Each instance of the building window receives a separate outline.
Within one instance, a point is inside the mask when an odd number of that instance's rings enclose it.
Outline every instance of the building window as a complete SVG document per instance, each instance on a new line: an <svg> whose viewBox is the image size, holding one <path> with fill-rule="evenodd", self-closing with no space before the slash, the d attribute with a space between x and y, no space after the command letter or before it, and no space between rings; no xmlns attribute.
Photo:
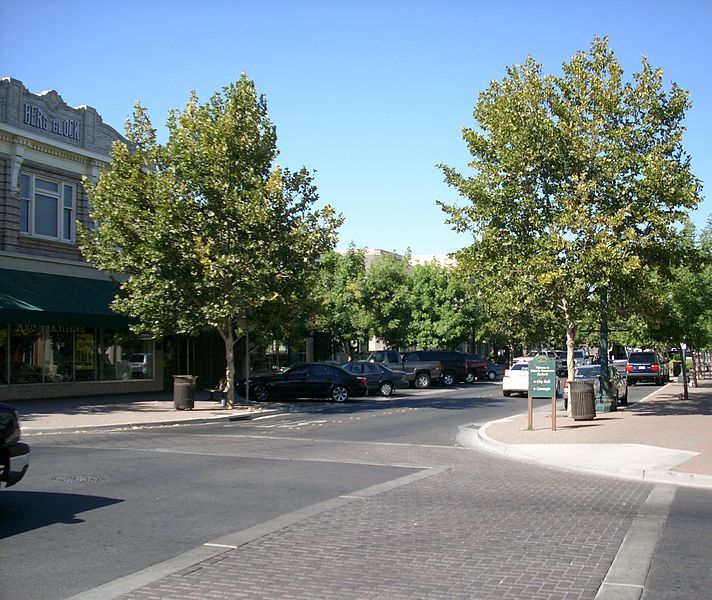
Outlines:
<svg viewBox="0 0 712 600"><path fill-rule="evenodd" d="M0 385L15 384L126 380L133 379L154 379L154 340L145 339L130 332L110 329L75 327L24 325L0 325Z"/></svg>
<svg viewBox="0 0 712 600"><path fill-rule="evenodd" d="M74 241L75 235L76 194L74 185L38 176L22 173L21 178L20 219L20 232L30 235L45 237L70 242Z"/></svg>

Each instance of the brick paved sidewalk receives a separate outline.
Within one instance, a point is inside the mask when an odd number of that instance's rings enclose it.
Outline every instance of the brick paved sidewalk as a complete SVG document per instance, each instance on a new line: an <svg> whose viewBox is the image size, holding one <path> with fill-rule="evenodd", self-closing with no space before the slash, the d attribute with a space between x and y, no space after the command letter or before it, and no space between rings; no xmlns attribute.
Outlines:
<svg viewBox="0 0 712 600"><path fill-rule="evenodd" d="M496 442L509 445L536 444L638 444L699 453L673 468L675 472L712 476L712 380L701 380L697 388L689 387L688 401L683 401L683 386L679 383L671 383L660 389L644 401L620 408L617 412L600 414L592 421L575 421L563 411L557 412L557 431L551 431L551 411L534 412L534 431L527 431L527 414L508 420L491 423L486 429L486 434Z"/></svg>
<svg viewBox="0 0 712 600"><path fill-rule="evenodd" d="M19 413L23 432L33 433L96 428L127 427L153 424L162 425L229 419L249 418L262 412L259 407L240 404L241 398L236 399L237 405L231 410L222 408L218 402L207 399L208 395L201 392L196 397L193 410L176 410L170 392L140 394L92 396L92 397L18 401L13 404Z"/></svg>

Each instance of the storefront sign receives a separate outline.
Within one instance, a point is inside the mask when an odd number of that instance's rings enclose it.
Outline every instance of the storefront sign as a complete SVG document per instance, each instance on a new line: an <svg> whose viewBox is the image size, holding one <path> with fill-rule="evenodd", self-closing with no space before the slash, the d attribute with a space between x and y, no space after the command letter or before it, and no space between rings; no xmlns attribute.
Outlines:
<svg viewBox="0 0 712 600"><path fill-rule="evenodd" d="M25 102L23 122L27 125L34 127L43 131L50 131L55 134L60 136L79 141L80 139L81 124L80 120L67 118L63 119L56 119L49 116L39 107Z"/></svg>
<svg viewBox="0 0 712 600"><path fill-rule="evenodd" d="M20 324L13 326L13 331L21 335L34 335L41 332L56 333L84 333L86 328L82 326L41 326L30 324Z"/></svg>

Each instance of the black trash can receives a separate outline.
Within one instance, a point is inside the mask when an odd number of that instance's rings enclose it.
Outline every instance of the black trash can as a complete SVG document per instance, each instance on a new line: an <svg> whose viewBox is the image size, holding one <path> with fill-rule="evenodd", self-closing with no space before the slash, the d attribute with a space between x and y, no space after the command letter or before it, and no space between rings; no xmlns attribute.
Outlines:
<svg viewBox="0 0 712 600"><path fill-rule="evenodd" d="M180 410L192 410L194 407L196 383L197 377L190 375L174 375L174 385L173 396L175 409Z"/></svg>
<svg viewBox="0 0 712 600"><path fill-rule="evenodd" d="M571 412L573 420L592 420L596 417L595 404L594 386L593 382L573 380L569 382L569 394L571 406Z"/></svg>

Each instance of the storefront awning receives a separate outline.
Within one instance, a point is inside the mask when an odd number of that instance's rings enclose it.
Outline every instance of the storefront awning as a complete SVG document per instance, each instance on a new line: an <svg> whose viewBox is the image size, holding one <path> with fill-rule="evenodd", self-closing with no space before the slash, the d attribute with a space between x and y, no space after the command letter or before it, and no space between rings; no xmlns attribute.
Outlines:
<svg viewBox="0 0 712 600"><path fill-rule="evenodd" d="M110 305L114 295L114 286L111 281L106 281L15 270L0 269L0 324L15 324L127 328L129 323L128 318L112 311Z"/></svg>

